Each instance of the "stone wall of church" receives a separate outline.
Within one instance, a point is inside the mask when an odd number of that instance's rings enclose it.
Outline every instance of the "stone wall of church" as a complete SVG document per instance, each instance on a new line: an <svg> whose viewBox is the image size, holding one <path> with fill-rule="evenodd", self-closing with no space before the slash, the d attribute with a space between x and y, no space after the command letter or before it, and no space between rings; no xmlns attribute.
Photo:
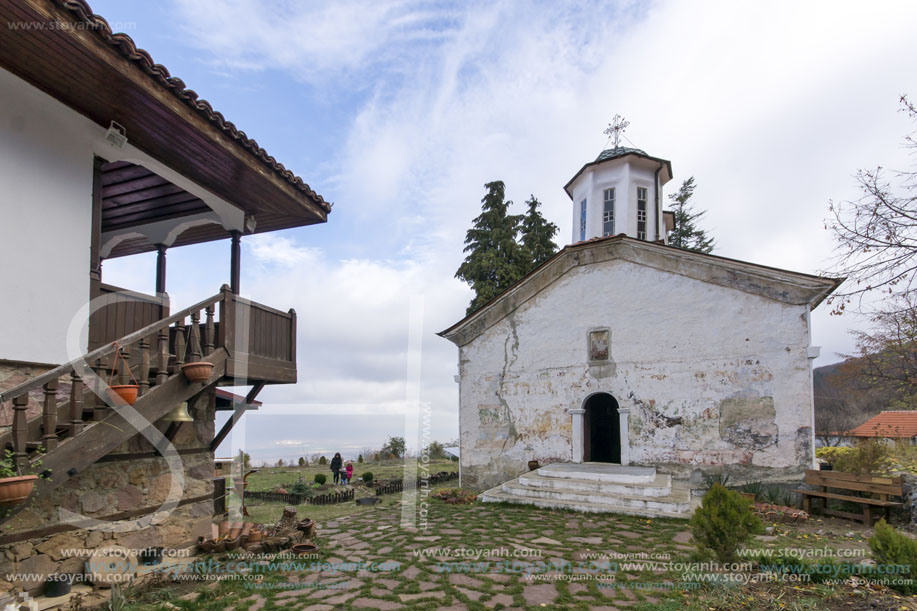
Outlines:
<svg viewBox="0 0 917 611"><path fill-rule="evenodd" d="M625 439L631 464L654 466L660 471L700 481L702 474L727 468L734 480L795 478L812 465L812 396L807 305L790 305L734 287L713 284L622 259L574 267L497 323L460 348L460 422L462 486L480 489L492 487L527 471L526 462L535 458L542 463L573 460L573 410L582 409L587 398L594 393L609 392L629 415ZM588 334L596 329L609 331L608 360L589 361Z"/></svg>

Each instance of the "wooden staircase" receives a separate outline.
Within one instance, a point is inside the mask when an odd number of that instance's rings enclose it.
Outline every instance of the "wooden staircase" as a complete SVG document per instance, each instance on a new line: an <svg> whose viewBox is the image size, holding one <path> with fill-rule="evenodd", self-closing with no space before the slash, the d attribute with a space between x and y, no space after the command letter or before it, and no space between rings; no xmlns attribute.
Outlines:
<svg viewBox="0 0 917 611"><path fill-rule="evenodd" d="M295 352L287 347L295 343L295 312L277 312L277 320L271 326L275 336L283 335L280 353L257 336L240 345L237 338L243 328L248 336L252 330L250 319L272 309L238 298L225 285L218 294L144 327L0 394L0 406L12 405L12 427L0 435L0 450L11 450L20 474L41 474L31 498L53 490L158 421L180 403L217 384L248 384L283 383L295 378ZM203 360L214 365L208 382L191 383L182 373L182 364ZM139 383L139 397L132 407L108 392L108 384L127 384L133 378ZM30 394L41 394L42 415L29 419L27 415ZM27 506L28 502L19 505L4 518L10 518ZM168 440L160 436L156 449L162 452ZM59 402L58 392L68 390L66 401ZM287 323L287 334L276 332L282 323ZM285 350L292 358L276 358ZM239 370L247 370L249 374L240 378ZM248 367L248 359L254 359L256 366ZM265 361L271 366L258 368Z"/></svg>

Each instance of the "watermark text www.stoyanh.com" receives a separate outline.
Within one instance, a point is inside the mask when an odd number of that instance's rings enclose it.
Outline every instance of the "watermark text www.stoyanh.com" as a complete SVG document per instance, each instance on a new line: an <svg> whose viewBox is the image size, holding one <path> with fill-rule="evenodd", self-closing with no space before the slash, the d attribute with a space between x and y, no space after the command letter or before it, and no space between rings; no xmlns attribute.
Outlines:
<svg viewBox="0 0 917 611"><path fill-rule="evenodd" d="M103 27L101 24L86 22L74 22L54 20L50 21L41 21L34 20L30 21L9 21L7 24L8 29L16 31L72 31L97 30ZM108 25L113 32L125 32L136 28L136 22L113 22Z"/></svg>

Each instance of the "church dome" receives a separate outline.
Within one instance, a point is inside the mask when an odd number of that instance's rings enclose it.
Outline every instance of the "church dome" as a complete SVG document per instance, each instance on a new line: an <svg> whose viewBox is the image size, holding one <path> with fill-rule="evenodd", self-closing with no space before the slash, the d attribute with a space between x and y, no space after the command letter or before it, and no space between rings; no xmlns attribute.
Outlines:
<svg viewBox="0 0 917 611"><path fill-rule="evenodd" d="M595 162L600 162L624 156L630 154L637 154L645 157L649 157L646 152L638 148L622 147L614 147L612 148L603 150L596 159Z"/></svg>

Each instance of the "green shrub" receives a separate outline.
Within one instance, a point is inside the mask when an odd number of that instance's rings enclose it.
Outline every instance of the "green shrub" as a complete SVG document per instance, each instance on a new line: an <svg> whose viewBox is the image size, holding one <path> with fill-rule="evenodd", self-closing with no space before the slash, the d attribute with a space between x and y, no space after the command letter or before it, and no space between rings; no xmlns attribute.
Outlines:
<svg viewBox="0 0 917 611"><path fill-rule="evenodd" d="M763 482L759 480L753 480L755 481L750 481L742 485L740 489L742 492L754 495L756 501L761 500L765 489L765 486Z"/></svg>
<svg viewBox="0 0 917 611"><path fill-rule="evenodd" d="M706 474L704 476L704 481L705 489L709 490L716 484L726 487L728 484L730 477L728 473L724 471L718 473Z"/></svg>
<svg viewBox="0 0 917 611"><path fill-rule="evenodd" d="M326 457L325 456L321 456L318 461L320 465L326 465L328 462Z"/></svg>
<svg viewBox="0 0 917 611"><path fill-rule="evenodd" d="M901 577L912 580L910 584L898 584L890 583L889 586L905 594L917 594L917 541L897 531L882 519L875 526L874 534L869 540L870 549L877 564L887 567L891 565L895 565L909 568L902 571Z"/></svg>
<svg viewBox="0 0 917 611"><path fill-rule="evenodd" d="M327 478L324 474L319 473L314 475L314 482L320 485L324 485L327 480Z"/></svg>
<svg viewBox="0 0 917 611"><path fill-rule="evenodd" d="M361 464L364 462L364 459L362 454L361 453L358 457L358 461L357 462Z"/></svg>
<svg viewBox="0 0 917 611"><path fill-rule="evenodd" d="M890 448L885 442L878 439L866 439L858 442L855 447L824 447L816 450L816 456L831 463L835 471L861 474L880 473L885 472L890 454Z"/></svg>
<svg viewBox="0 0 917 611"><path fill-rule="evenodd" d="M289 487L289 491L294 494L305 496L312 496L314 490L311 484L303 481L299 481Z"/></svg>
<svg viewBox="0 0 917 611"><path fill-rule="evenodd" d="M704 496L701 507L696 510L691 522L693 536L699 548L711 550L719 562L723 563L735 561L738 548L756 534L763 532L763 523L751 510L751 501L737 492L727 489L719 483L714 483Z"/></svg>
<svg viewBox="0 0 917 611"><path fill-rule="evenodd" d="M839 446L831 447L825 446L827 447L816 448L816 457L824 460L833 465L839 459L850 455L855 452L855 448Z"/></svg>
<svg viewBox="0 0 917 611"><path fill-rule="evenodd" d="M374 476L372 472L366 472L361 475L364 482L364 483L369 484L373 482L374 480Z"/></svg>

